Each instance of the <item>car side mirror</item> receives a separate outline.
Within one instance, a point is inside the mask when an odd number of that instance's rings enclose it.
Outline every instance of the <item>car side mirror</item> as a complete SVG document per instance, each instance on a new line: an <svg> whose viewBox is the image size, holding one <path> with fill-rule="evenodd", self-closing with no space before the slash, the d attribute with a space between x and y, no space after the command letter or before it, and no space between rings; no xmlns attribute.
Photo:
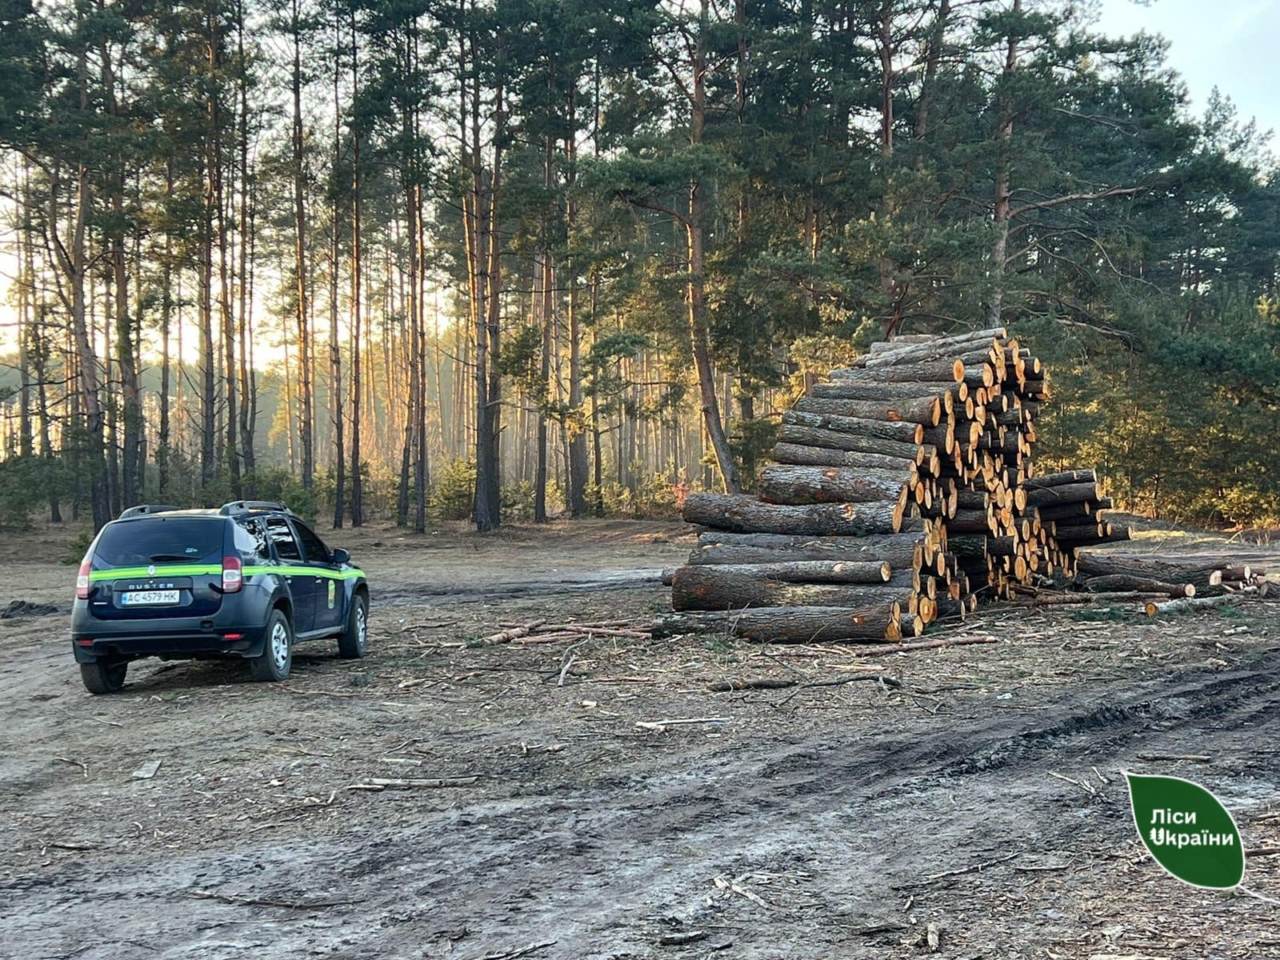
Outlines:
<svg viewBox="0 0 1280 960"><path fill-rule="evenodd" d="M351 558L349 553L346 549L340 548L334 548L331 553L331 562L335 564L344 564L349 563Z"/></svg>

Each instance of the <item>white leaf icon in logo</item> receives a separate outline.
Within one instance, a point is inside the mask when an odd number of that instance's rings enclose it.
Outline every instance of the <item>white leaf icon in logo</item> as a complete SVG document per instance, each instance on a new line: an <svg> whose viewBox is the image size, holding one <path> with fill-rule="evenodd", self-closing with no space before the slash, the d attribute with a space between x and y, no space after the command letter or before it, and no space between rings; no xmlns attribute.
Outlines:
<svg viewBox="0 0 1280 960"><path fill-rule="evenodd" d="M149 565L147 568L148 575L155 575L156 571L155 565Z"/></svg>

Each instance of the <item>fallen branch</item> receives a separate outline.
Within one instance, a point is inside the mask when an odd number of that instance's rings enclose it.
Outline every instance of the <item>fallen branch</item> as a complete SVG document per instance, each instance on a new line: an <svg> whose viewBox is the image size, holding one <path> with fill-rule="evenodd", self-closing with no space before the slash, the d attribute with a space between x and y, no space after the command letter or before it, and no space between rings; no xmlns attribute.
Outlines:
<svg viewBox="0 0 1280 960"><path fill-rule="evenodd" d="M656 732L665 732L667 727L679 725L691 725L709 723L728 723L730 718L722 717L703 717L705 718L671 719L650 722L642 721L636 721L635 727Z"/></svg>
<svg viewBox="0 0 1280 960"><path fill-rule="evenodd" d="M992 644L997 642L996 638L987 636L973 637L940 638L929 640L880 644L864 646L850 646L847 651L855 657L868 657L935 649L956 646L980 644Z"/></svg>

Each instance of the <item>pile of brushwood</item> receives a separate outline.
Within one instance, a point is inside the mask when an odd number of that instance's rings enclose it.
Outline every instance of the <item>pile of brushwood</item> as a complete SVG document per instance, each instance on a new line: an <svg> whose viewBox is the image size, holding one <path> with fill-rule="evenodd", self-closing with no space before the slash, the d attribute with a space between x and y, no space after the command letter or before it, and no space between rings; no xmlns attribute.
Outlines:
<svg viewBox="0 0 1280 960"><path fill-rule="evenodd" d="M814 384L783 418L772 459L760 475L758 495L692 494L683 505L683 518L703 528L688 563L670 575L674 615L659 621L657 633L728 632L754 639L780 641L900 639L921 634L937 618L963 618L982 599L1008 598L1042 578L1074 576L1079 548L1129 538L1129 530L1102 519L1110 504L1091 469L1035 475L1032 458L1037 416L1050 395L1049 378L1038 360L1000 327L949 336L909 336L877 344L851 368L832 371L828 381Z"/></svg>

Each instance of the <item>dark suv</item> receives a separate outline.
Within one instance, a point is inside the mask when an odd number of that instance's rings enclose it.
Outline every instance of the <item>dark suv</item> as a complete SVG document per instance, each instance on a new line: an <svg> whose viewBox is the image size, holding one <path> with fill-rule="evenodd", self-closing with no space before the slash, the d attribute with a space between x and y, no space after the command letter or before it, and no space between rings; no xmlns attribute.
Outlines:
<svg viewBox="0 0 1280 960"><path fill-rule="evenodd" d="M79 570L72 620L72 646L86 688L95 695L121 690L130 660L151 656L169 659L236 657L247 660L255 680L280 682L289 676L293 642L336 636L341 657L361 658L366 652L369 605L367 580L344 549L330 550L317 535L281 503L235 501L215 510L187 510L151 505L133 507L102 528L88 550Z"/></svg>

